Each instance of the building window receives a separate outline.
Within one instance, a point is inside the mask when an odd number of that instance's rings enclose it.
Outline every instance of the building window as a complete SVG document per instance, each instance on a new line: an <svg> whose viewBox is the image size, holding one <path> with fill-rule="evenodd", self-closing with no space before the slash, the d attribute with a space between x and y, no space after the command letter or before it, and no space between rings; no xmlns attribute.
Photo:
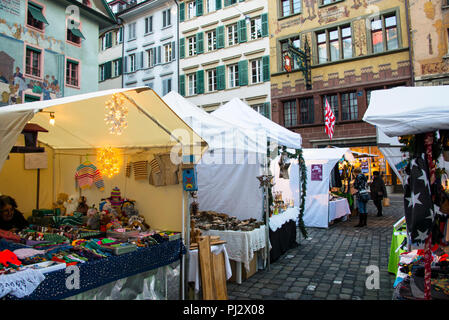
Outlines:
<svg viewBox="0 0 449 320"><path fill-rule="evenodd" d="M229 88L239 87L239 78L238 65L239 64L229 65L228 70Z"/></svg>
<svg viewBox="0 0 449 320"><path fill-rule="evenodd" d="M251 60L251 83L254 84L262 82L262 59Z"/></svg>
<svg viewBox="0 0 449 320"><path fill-rule="evenodd" d="M153 67L155 65L156 57L154 48L149 48L151 49L147 50L148 63L148 67Z"/></svg>
<svg viewBox="0 0 449 320"><path fill-rule="evenodd" d="M130 72L134 72L136 69L136 56L137 55L133 54L129 56L129 70Z"/></svg>
<svg viewBox="0 0 449 320"><path fill-rule="evenodd" d="M301 124L313 124L314 122L314 101L313 97L308 97L310 98L304 98L299 101L300 109L300 116Z"/></svg>
<svg viewBox="0 0 449 320"><path fill-rule="evenodd" d="M151 89L153 89L153 83L151 82L147 82L149 83L144 83L145 86Z"/></svg>
<svg viewBox="0 0 449 320"><path fill-rule="evenodd" d="M39 101L41 100L41 97L39 96L27 94L25 94L24 97L24 101L25 103Z"/></svg>
<svg viewBox="0 0 449 320"><path fill-rule="evenodd" d="M112 32L108 32L102 36L101 40L101 50L103 51L107 49L112 47Z"/></svg>
<svg viewBox="0 0 449 320"><path fill-rule="evenodd" d="M216 69L212 69L207 71L207 76L208 82L207 84L208 92L212 92L217 90L217 74Z"/></svg>
<svg viewBox="0 0 449 320"><path fill-rule="evenodd" d="M300 39L297 35L296 37L292 37L288 39L281 40L280 43L281 51L282 53L283 69L285 69L284 64L285 66L285 57L288 53L292 60L292 70L300 69L299 68L300 66L297 59L296 55L292 53L289 53L289 45L290 45L297 49L300 49Z"/></svg>
<svg viewBox="0 0 449 320"><path fill-rule="evenodd" d="M42 59L41 50L36 49L31 47L27 47L26 50L25 69L25 73L26 75L30 75L36 77L42 77L41 73L42 67Z"/></svg>
<svg viewBox="0 0 449 320"><path fill-rule="evenodd" d="M197 48L196 41L196 36L194 36L187 39L188 41L188 50L189 56L193 56L196 55L196 46Z"/></svg>
<svg viewBox="0 0 449 320"><path fill-rule="evenodd" d="M371 21L371 34L372 48L372 52L375 53L391 50L399 48L398 32L397 27L397 20L395 15L384 15Z"/></svg>
<svg viewBox="0 0 449 320"><path fill-rule="evenodd" d="M164 45L164 61L165 63L173 61L172 60L172 43L169 43Z"/></svg>
<svg viewBox="0 0 449 320"><path fill-rule="evenodd" d="M318 63L324 63L330 61L336 61L342 59L350 58L353 56L352 51L352 35L350 26L339 26L339 27L322 31L316 34L317 38Z"/></svg>
<svg viewBox="0 0 449 320"><path fill-rule="evenodd" d="M113 61L114 75L114 77L117 77L121 75L122 73L122 60L120 59L118 59Z"/></svg>
<svg viewBox="0 0 449 320"><path fill-rule="evenodd" d="M342 120L357 120L358 116L357 96L355 92L350 92L352 93L345 93L341 94L342 114Z"/></svg>
<svg viewBox="0 0 449 320"><path fill-rule="evenodd" d="M265 105L263 104L258 104L254 105L251 105L252 108L259 113L263 115L265 115Z"/></svg>
<svg viewBox="0 0 449 320"><path fill-rule="evenodd" d="M234 4L237 3L237 0L224 0L224 6L229 6Z"/></svg>
<svg viewBox="0 0 449 320"><path fill-rule="evenodd" d="M281 16L284 17L291 15L296 14L301 12L301 0L281 0Z"/></svg>
<svg viewBox="0 0 449 320"><path fill-rule="evenodd" d="M67 38L66 36L67 41L77 44L81 44L81 39L85 39L85 38L81 32L80 25L80 23L74 20L70 19L68 20L67 21Z"/></svg>
<svg viewBox="0 0 449 320"><path fill-rule="evenodd" d="M207 12L211 12L216 11L216 0L206 0Z"/></svg>
<svg viewBox="0 0 449 320"><path fill-rule="evenodd" d="M341 0L320 0L321 5L326 5L340 1Z"/></svg>
<svg viewBox="0 0 449 320"><path fill-rule="evenodd" d="M79 87L79 63L75 61L71 60L67 60L66 63L66 84L71 86L78 87Z"/></svg>
<svg viewBox="0 0 449 320"><path fill-rule="evenodd" d="M284 116L284 126L287 127L291 127L297 125L297 115L296 104L296 100L289 100L291 101L287 101L283 102Z"/></svg>
<svg viewBox="0 0 449 320"><path fill-rule="evenodd" d="M103 64L99 66L99 79L100 81L104 81L106 78L106 68L105 64Z"/></svg>
<svg viewBox="0 0 449 320"><path fill-rule="evenodd" d="M196 1L192 1L187 4L187 19L191 19L195 17L196 15Z"/></svg>
<svg viewBox="0 0 449 320"><path fill-rule="evenodd" d="M135 22L130 24L129 23L128 30L128 41L131 40L137 39L136 38L136 24Z"/></svg>
<svg viewBox="0 0 449 320"><path fill-rule="evenodd" d="M188 78L188 95L191 96L196 94L197 93L196 78L196 73L192 73L187 76Z"/></svg>
<svg viewBox="0 0 449 320"><path fill-rule="evenodd" d="M207 32L207 37L208 51L212 51L217 50L217 39L216 32L214 29L213 31Z"/></svg>
<svg viewBox="0 0 449 320"><path fill-rule="evenodd" d="M251 36L251 40L254 40L262 37L262 22L261 17L257 17L259 18L251 19L250 24Z"/></svg>
<svg viewBox="0 0 449 320"><path fill-rule="evenodd" d="M150 17L146 17L145 20L145 34L150 33L153 31L153 18L151 15Z"/></svg>
<svg viewBox="0 0 449 320"><path fill-rule="evenodd" d="M42 31L44 30L44 24L45 24L49 25L43 13L43 7L37 4L30 1L28 2L27 19L27 25L39 30Z"/></svg>
<svg viewBox="0 0 449 320"><path fill-rule="evenodd" d="M238 44L238 31L237 24L233 24L227 27L228 39L228 46L232 46L233 45Z"/></svg>
<svg viewBox="0 0 449 320"><path fill-rule="evenodd" d="M171 14L170 9L166 9L168 10L163 11L163 28L171 25Z"/></svg>
<svg viewBox="0 0 449 320"><path fill-rule="evenodd" d="M123 28L121 28L123 27L119 28L116 34L116 43L122 43L123 41Z"/></svg>
<svg viewBox="0 0 449 320"><path fill-rule="evenodd" d="M339 108L338 95L336 94L332 95L325 95L322 97L323 115L323 120L325 117L325 108L326 98L328 102L335 117L336 121L338 121L339 112Z"/></svg>
<svg viewBox="0 0 449 320"><path fill-rule="evenodd" d="M167 79L163 80L163 91L162 89L163 95L166 95L167 93L171 92L172 88L171 89L172 83L172 79Z"/></svg>

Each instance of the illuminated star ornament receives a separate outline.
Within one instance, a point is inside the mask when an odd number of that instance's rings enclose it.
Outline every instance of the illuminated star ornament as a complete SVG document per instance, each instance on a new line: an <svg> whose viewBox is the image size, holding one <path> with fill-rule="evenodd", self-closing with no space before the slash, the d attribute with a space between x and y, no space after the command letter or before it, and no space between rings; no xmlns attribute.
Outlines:
<svg viewBox="0 0 449 320"><path fill-rule="evenodd" d="M273 180L274 176L270 175L262 175L257 177L258 181L259 179L260 185L259 187L263 187L265 186L272 187L274 185Z"/></svg>
<svg viewBox="0 0 449 320"><path fill-rule="evenodd" d="M104 120L109 127L109 132L112 134L120 135L124 132L122 131L127 128L128 124L127 120L128 110L127 106L125 104L125 98L120 94L113 94L111 100L109 100L105 103L105 107L106 111Z"/></svg>
<svg viewBox="0 0 449 320"><path fill-rule="evenodd" d="M98 151L97 158L97 165L102 175L111 178L115 175L119 173L121 165L121 158L118 150L110 147L106 147Z"/></svg>

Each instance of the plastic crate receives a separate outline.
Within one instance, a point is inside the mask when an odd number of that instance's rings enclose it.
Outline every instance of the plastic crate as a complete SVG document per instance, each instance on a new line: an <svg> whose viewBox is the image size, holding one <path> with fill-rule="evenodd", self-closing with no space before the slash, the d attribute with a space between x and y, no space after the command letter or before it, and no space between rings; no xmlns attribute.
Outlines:
<svg viewBox="0 0 449 320"><path fill-rule="evenodd" d="M113 230L108 230L106 233L107 237L108 237L120 240L129 241L127 240L131 237L137 237L139 233L139 231L137 230L129 230L121 232L120 231L116 231L117 229Z"/></svg>
<svg viewBox="0 0 449 320"><path fill-rule="evenodd" d="M122 243L122 244L111 246L106 245L102 245L101 247L115 255L119 255L127 253L136 251L137 250L137 246L133 244L127 243Z"/></svg>

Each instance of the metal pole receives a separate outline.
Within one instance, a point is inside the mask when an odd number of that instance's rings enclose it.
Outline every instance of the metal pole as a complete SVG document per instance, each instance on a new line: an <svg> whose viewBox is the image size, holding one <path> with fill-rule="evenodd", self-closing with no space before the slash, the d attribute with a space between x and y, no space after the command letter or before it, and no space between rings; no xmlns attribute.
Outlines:
<svg viewBox="0 0 449 320"><path fill-rule="evenodd" d="M181 264L181 299L185 301L185 292L186 288L185 283L186 285L185 277L186 257L186 256L188 252L188 248L186 246L187 251L186 255L182 255ZM182 238L185 243L185 199L184 195L185 191L183 189L182 194Z"/></svg>

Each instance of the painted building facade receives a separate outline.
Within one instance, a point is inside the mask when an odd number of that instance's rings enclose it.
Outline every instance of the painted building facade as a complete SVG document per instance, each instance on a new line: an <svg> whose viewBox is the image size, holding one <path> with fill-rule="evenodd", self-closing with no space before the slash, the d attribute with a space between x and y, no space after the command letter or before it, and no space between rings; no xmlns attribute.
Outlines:
<svg viewBox="0 0 449 320"><path fill-rule="evenodd" d="M428 1L430 0L418 1L409 1L410 20L411 26L411 34L413 45L413 60L415 86L440 85L449 85L449 48L448 44L449 30L449 2L446 0Z"/></svg>
<svg viewBox="0 0 449 320"><path fill-rule="evenodd" d="M397 86L410 86L412 81L406 7L404 0L277 0L270 2L270 37L271 57L271 87L273 120L302 135L304 148L323 147L328 145L352 147L376 147L376 128L362 121L372 91ZM305 76L293 59L292 72L285 71L284 65L289 39L292 46L304 50L306 42L310 45L310 69L311 89L307 90L305 83ZM336 117L336 123L332 140L326 135L324 127L324 109L326 97Z"/></svg>
<svg viewBox="0 0 449 320"><path fill-rule="evenodd" d="M102 90L122 88L123 84L122 78L123 68L122 58L123 50L123 28L119 25L115 25L100 31L98 63L99 63L98 70L99 74L98 78L99 80L98 89Z"/></svg>
<svg viewBox="0 0 449 320"><path fill-rule="evenodd" d="M65 1L45 0L0 0L1 17L0 22L0 80L1 106L39 100L45 100L94 91L98 90L98 80L95 74L98 69L98 41L99 29L115 23L114 17L104 1L85 0L81 1L69 0Z"/></svg>
<svg viewBox="0 0 449 320"><path fill-rule="evenodd" d="M173 90L178 91L178 56L177 52L178 44L177 3L173 0L142 0L129 5L123 10L118 13L117 17L121 19L124 27L123 60L123 87L147 86L153 89L158 95L162 96Z"/></svg>
<svg viewBox="0 0 449 320"><path fill-rule="evenodd" d="M268 1L250 0L186 0L179 3L180 37L180 67L179 92L197 106L203 107L207 111L213 111L233 98L237 97L268 117L271 117L270 97L270 71L269 22L269 15Z"/></svg>

